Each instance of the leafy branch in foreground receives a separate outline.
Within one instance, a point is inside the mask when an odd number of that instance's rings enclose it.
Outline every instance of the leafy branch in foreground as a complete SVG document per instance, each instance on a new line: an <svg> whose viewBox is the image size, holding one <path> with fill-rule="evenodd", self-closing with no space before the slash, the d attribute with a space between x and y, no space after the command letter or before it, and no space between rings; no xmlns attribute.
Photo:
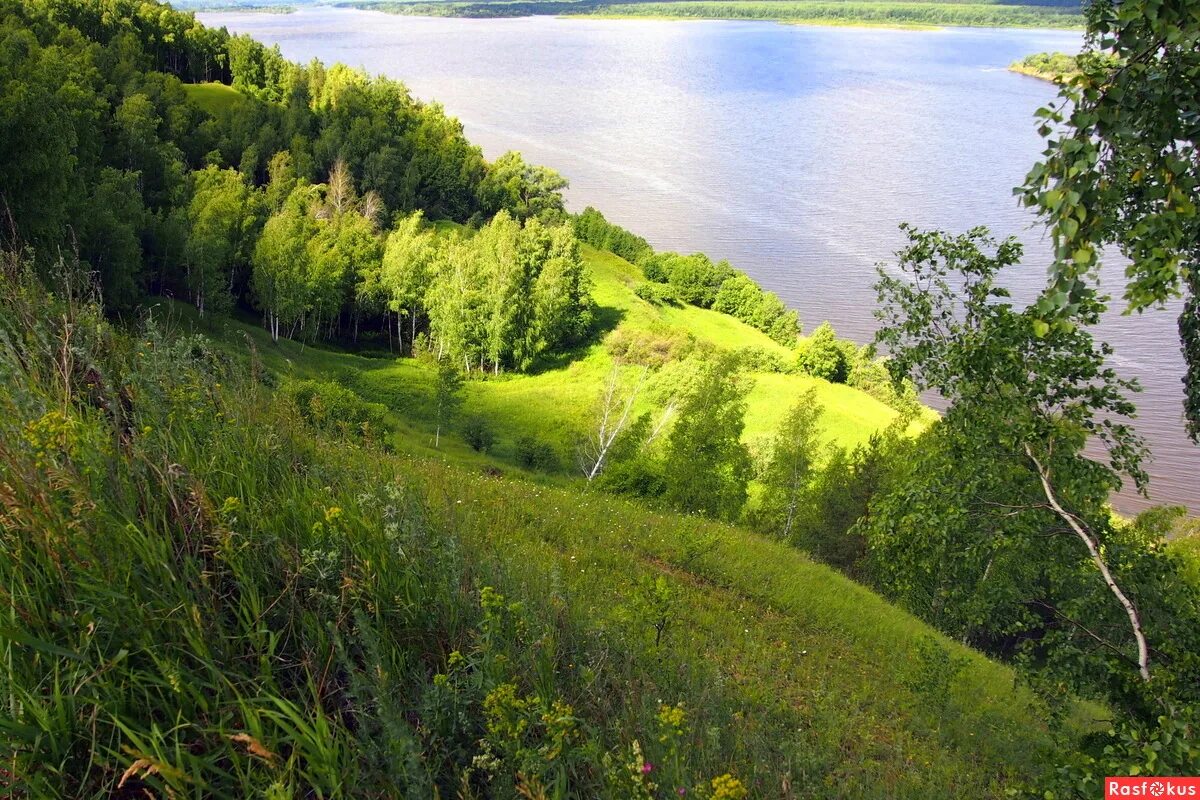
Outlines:
<svg viewBox="0 0 1200 800"><path fill-rule="evenodd" d="M1200 441L1200 214L1200 150L1200 18L1191 2L1151 0L1099 0L1089 6L1087 47L1076 60L1077 71L1061 88L1058 102L1037 111L1047 149L1017 191L1025 205L1035 208L1048 223L1056 246L1049 287L1039 302L1035 319L1040 327L1069 325L1082 306L1095 302L1096 291L1092 285L1104 245L1116 245L1131 262L1125 292L1129 311L1142 311L1183 295L1187 299L1178 323L1187 367L1185 409L1191 438Z"/></svg>
<svg viewBox="0 0 1200 800"><path fill-rule="evenodd" d="M903 277L882 276L877 286L881 303L879 340L891 353L896 374L911 377L921 390L937 389L950 403L943 425L952 431L963 469L1001 470L1014 490L1011 497L994 499L1014 514L1049 510L1084 544L1090 558L1126 614L1137 649L1136 666L1143 682L1151 680L1150 655L1140 611L1117 581L1102 551L1113 526L1105 502L1126 476L1144 490L1146 449L1132 428L1122 420L1136 411L1126 394L1139 390L1135 382L1122 379L1106 363L1110 347L1094 341L1086 328L1097 321L1102 301L1082 299L1068 325L1035 334L1036 308L1018 311L1007 301L1008 292L996 284L997 272L1020 261L1021 246L1012 238L998 244L981 227L954 238L938 232L919 232L905 225L910 245L899 254ZM1093 440L1105 445L1107 460L1093 459L1084 449ZM999 535L1041 535L1041 529L1007 526Z"/></svg>

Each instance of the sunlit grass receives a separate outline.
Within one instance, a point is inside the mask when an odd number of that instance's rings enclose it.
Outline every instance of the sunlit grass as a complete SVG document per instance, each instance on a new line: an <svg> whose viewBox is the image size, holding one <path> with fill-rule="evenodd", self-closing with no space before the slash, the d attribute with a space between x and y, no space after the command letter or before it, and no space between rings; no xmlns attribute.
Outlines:
<svg viewBox="0 0 1200 800"><path fill-rule="evenodd" d="M202 109L212 114L218 114L224 112L242 99L242 95L238 91L227 85L215 82L196 84L184 84L183 89L191 100Z"/></svg>

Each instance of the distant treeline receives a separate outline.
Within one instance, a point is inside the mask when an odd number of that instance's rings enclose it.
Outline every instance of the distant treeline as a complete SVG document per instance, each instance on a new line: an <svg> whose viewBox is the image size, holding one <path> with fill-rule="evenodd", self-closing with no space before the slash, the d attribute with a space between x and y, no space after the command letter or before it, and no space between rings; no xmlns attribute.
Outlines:
<svg viewBox="0 0 1200 800"><path fill-rule="evenodd" d="M580 15L779 20L816 22L1013 27L1081 27L1084 23L1079 4L1068 0L1033 0L1027 3L888 2L884 0L733 0L680 0L652 3L587 0L531 0L511 2L434 2L391 0L351 0L336 5L401 14L472 17L514 17L536 15Z"/></svg>

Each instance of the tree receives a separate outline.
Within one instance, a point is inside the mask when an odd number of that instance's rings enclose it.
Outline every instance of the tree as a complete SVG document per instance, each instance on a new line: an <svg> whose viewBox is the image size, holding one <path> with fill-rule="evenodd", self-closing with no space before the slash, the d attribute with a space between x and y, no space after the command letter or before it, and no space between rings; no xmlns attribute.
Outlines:
<svg viewBox="0 0 1200 800"><path fill-rule="evenodd" d="M260 194L248 187L239 172L211 166L191 174L191 200L187 208L188 233L184 254L187 271L187 285L193 301L202 316L206 310L221 312L231 304L235 269L249 263L256 231L262 220L262 202Z"/></svg>
<svg viewBox="0 0 1200 800"><path fill-rule="evenodd" d="M632 263L637 263L640 258L651 253L652 249L646 240L615 224L608 221L601 212L590 206L574 217L573 225L575 234L580 241L602 250L607 250Z"/></svg>
<svg viewBox="0 0 1200 800"><path fill-rule="evenodd" d="M1142 311L1182 294L1187 298L1178 324L1187 368L1185 410L1191 437L1200 442L1200 214L1200 154L1198 150L1200 106L1200 20L1192 3L1151 0L1099 0L1089 5L1086 47L1077 61L1079 71L1061 87L1058 102L1038 111L1046 144L1042 161L1035 165L1017 192L1048 221L1056 250L1049 284L1032 321L1040 332L1070 324L1079 306L1096 303L1095 280L1102 246L1115 244L1131 262L1124 295L1130 311Z"/></svg>
<svg viewBox="0 0 1200 800"><path fill-rule="evenodd" d="M836 383L844 383L849 373L849 365L845 350L838 341L832 325L826 321L819 325L800 347L797 354L797 363L801 370L815 377Z"/></svg>
<svg viewBox="0 0 1200 800"><path fill-rule="evenodd" d="M590 293L591 280L581 255L578 241L571 228L564 225L553 228L533 288L536 352L552 351L582 341L591 329L594 318L593 301Z"/></svg>
<svg viewBox="0 0 1200 800"><path fill-rule="evenodd" d="M432 277L427 297L430 333L436 345L438 358L446 357L463 364L465 370L469 370L474 362L481 360L484 349L482 280L476 250L469 240L456 236L441 242L432 261Z"/></svg>
<svg viewBox="0 0 1200 800"><path fill-rule="evenodd" d="M311 262L309 243L316 230L315 222L309 214L309 208L315 196L312 186L302 185L293 191L282 209L267 220L254 250L252 282L256 298L263 312L274 342L279 339L281 326L293 326L301 320L311 306L309 298Z"/></svg>
<svg viewBox="0 0 1200 800"><path fill-rule="evenodd" d="M752 469L749 452L741 440L749 384L739 373L739 364L736 356L727 353L719 356L703 369L695 386L681 404L677 420L667 441L664 469L666 488L664 496L668 503L684 511L702 513L716 518L733 519L738 516L747 497L747 487Z"/></svg>
<svg viewBox="0 0 1200 800"><path fill-rule="evenodd" d="M1024 558L1088 560L1127 618L1127 635L1135 645L1136 657L1127 656L1128 646L1106 641L1113 651L1134 665L1143 681L1151 680L1150 652L1142 616L1131 595L1122 588L1104 550L1116 539L1106 502L1125 476L1141 488L1145 486L1144 447L1130 426L1121 420L1135 411L1126 394L1138 390L1135 383L1120 379L1105 362L1111 348L1094 342L1086 328L1097 321L1102 304L1083 297L1066 325L1035 334L1036 307L1016 311L995 281L996 272L1019 261L1021 246L1013 239L996 244L982 228L957 237L906 229L910 243L900 254L901 278L882 274L878 286L883 325L877 339L891 351L894 371L912 377L919 389L936 389L951 403L941 424L941 443L952 456L924 496L906 488L908 499L880 519L876 539L904 537L900 521L918 513L961 522L973 514L984 514L988 523L969 522L986 539L964 551L983 565L975 578L985 581L996 557L978 561L989 550L997 556L1020 552ZM1103 446L1107 460L1092 459L1084 448L1092 439ZM1072 551L1062 546L1061 533L1076 539ZM1050 547L1045 536L1057 534L1058 547Z"/></svg>
<svg viewBox="0 0 1200 800"><path fill-rule="evenodd" d="M564 203L561 192L568 186L567 180L549 167L528 165L517 151L510 151L499 158L490 166L478 189L479 201L486 213L494 214L505 209L520 221L535 217L550 219L561 217L564 213Z"/></svg>
<svg viewBox="0 0 1200 800"><path fill-rule="evenodd" d="M545 231L535 219L525 228L506 211L501 211L490 223L482 228L472 241L479 263L479 274L483 281L485 344L486 356L497 374L502 363L511 363L521 368L527 367L533 356L532 336L534 331L532 287L543 256Z"/></svg>
<svg viewBox="0 0 1200 800"><path fill-rule="evenodd" d="M433 401L435 420L435 447L440 446L440 434L442 429L452 424L462 406L463 374L452 360L448 359L438 362L433 394Z"/></svg>
<svg viewBox="0 0 1200 800"><path fill-rule="evenodd" d="M418 315L423 312L431 274L431 266L435 251L433 233L425 227L423 214L419 211L399 219L387 239L383 254L380 278L381 288L386 298L387 308L396 314L397 334L402 341L400 322L406 315L409 319L410 335L409 339L410 351L415 340Z"/></svg>
<svg viewBox="0 0 1200 800"><path fill-rule="evenodd" d="M630 416L646 378L647 370L643 368L635 385L631 389L621 390L621 368L615 365L610 372L601 395L590 431L578 448L579 467L587 480L592 481L605 469L607 457L615 444L631 422Z"/></svg>
<svg viewBox="0 0 1200 800"><path fill-rule="evenodd" d="M806 488L811 478L819 444L819 423L823 409L817 401L815 389L809 389L798 400L782 421L775 437L769 462L761 478L763 492L760 503L759 515L766 527L787 541L792 537Z"/></svg>

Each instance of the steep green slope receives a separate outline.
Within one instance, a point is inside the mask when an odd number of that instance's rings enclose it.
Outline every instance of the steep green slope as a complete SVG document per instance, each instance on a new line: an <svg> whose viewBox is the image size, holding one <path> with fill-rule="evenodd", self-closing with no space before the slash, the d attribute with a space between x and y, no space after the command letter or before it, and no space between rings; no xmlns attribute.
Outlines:
<svg viewBox="0 0 1200 800"><path fill-rule="evenodd" d="M517 439L533 435L551 443L568 469L580 433L586 430L594 407L616 362L602 341L597 341L535 373L488 376L467 382L464 414L485 416L497 432L497 455L508 458ZM338 379L367 399L384 404L396 413L400 430L396 444L408 452L432 452L432 387L435 377L433 368L414 359L368 358L283 341L274 345L260 326L222 321L200 323L186 306L174 306L172 312L185 324L239 346L247 335L256 342L261 354L278 372L304 378ZM633 287L645 280L637 267L611 254L584 246L585 259L592 272L598 318L630 335L686 335L724 349L754 349L789 359L795 356L768 336L731 316L693 306L654 305L635 296ZM811 388L825 410L822 420L825 441L849 447L861 444L897 417L897 412L859 390L804 375L756 372L747 410L745 438L750 443L770 435L798 397ZM635 382L640 368L622 366L628 383ZM642 410L649 409L649 400L642 401Z"/></svg>
<svg viewBox="0 0 1200 800"><path fill-rule="evenodd" d="M93 311L47 300L9 271L1 280L0 427L0 579L11 602L2 624L4 733L17 747L5 764L29 796L110 796L117 791L203 796L386 796L541 797L746 797L1001 797L1053 764L1055 743L1011 671L970 652L797 551L733 527L645 509L607 496L494 477L477 468L388 453L373 444L319 433L271 389L284 356L254 351L245 338L233 363L196 336L175 340L150 328L133 337L113 330ZM354 360L307 349L305 369Z"/></svg>

